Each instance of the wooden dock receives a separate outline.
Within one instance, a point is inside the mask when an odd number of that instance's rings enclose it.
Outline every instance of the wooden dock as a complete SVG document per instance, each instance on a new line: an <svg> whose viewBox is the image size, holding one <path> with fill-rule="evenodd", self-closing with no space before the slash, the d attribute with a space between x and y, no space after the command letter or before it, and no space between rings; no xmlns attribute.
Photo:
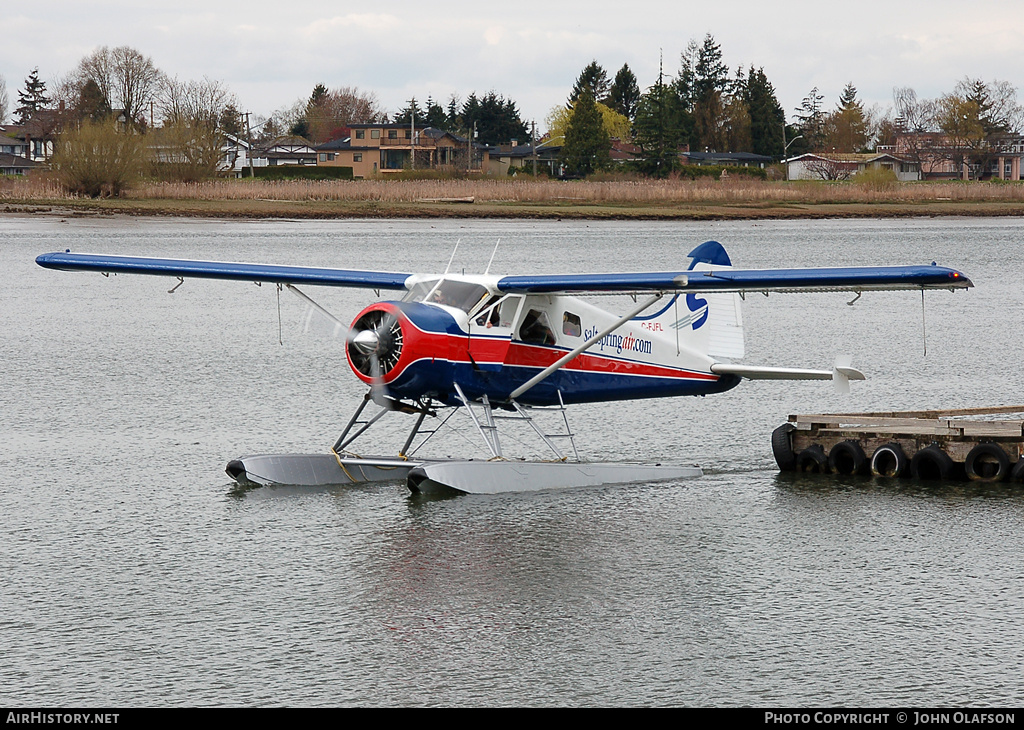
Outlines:
<svg viewBox="0 0 1024 730"><path fill-rule="evenodd" d="M974 481L1024 481L1024 405L920 411L793 415L772 434L773 453L781 470L808 473L870 474L883 477L909 477L921 479L968 479Z"/></svg>

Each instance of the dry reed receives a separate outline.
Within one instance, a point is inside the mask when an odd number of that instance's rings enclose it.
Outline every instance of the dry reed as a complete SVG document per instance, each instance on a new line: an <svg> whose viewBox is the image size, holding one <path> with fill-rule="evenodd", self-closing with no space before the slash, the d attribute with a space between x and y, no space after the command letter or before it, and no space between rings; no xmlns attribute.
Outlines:
<svg viewBox="0 0 1024 730"><path fill-rule="evenodd" d="M752 205L857 203L992 202L1024 202L1024 184L993 182L958 182L898 183L882 191L861 183L777 182L735 179L575 181L491 179L413 180L305 181L218 180L196 183L145 182L123 194L125 198L138 200L265 201L335 201L403 203L441 199L472 198L481 203L565 205L605 204L626 206L744 204ZM43 174L20 179L0 178L0 200L73 200L77 197L64 191L54 179Z"/></svg>

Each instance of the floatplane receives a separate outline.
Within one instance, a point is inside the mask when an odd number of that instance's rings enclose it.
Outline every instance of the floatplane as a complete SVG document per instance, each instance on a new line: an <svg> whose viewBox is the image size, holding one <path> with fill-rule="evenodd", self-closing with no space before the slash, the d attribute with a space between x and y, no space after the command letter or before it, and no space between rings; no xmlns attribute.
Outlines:
<svg viewBox="0 0 1024 730"><path fill-rule="evenodd" d="M690 266L683 271L501 276L485 274L423 274L60 252L40 255L36 263L49 269L177 277L179 284L187 277L275 284L300 296L314 313L329 318L343 335L348 366L369 389L328 454L248 455L228 462L227 473L241 485L322 485L405 479L411 491L447 489L473 493L494 493L686 478L702 474L696 466L580 461L565 410L573 404L722 393L746 379L833 380L840 391L865 376L844 359L827 370L740 364L744 351L740 301L747 293L897 290L964 289L973 285L962 272L935 265L737 270L722 245L710 240L689 252ZM468 415L491 457L485 460L416 458L419 448L457 411ZM404 293L398 298L370 303L346 326L299 287L350 287ZM351 446L383 418L394 413L412 417L412 425L398 453L388 456L356 455ZM549 461L506 459L499 435L503 418L524 422L553 454ZM635 306L618 315L579 297L606 294L630 295ZM544 409L560 412L559 432L547 432L534 418Z"/></svg>

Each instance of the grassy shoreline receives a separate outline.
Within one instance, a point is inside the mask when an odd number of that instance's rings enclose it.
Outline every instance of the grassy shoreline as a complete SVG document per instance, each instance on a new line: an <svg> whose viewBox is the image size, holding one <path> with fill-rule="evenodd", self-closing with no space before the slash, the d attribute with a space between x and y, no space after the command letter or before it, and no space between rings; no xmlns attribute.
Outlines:
<svg viewBox="0 0 1024 730"><path fill-rule="evenodd" d="M754 181L639 181L455 180L308 182L213 181L196 185L153 183L131 190L126 197L93 199L65 195L52 181L45 179L0 182L0 214L46 214L72 217L106 215L257 219L262 218L316 219L347 218L458 218L624 220L707 220L878 217L1024 216L1024 184L961 182L895 184L881 189L855 183L789 183Z"/></svg>

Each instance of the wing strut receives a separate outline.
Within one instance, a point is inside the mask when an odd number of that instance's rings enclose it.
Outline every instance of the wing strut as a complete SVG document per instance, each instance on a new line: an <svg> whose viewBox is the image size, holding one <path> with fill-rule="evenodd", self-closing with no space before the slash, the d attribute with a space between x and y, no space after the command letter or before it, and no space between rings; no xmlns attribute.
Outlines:
<svg viewBox="0 0 1024 730"><path fill-rule="evenodd" d="M601 331L520 386L509 395L510 399L517 398L562 367L590 347L650 307L664 296L664 292L658 292L618 320L612 325Z"/></svg>

